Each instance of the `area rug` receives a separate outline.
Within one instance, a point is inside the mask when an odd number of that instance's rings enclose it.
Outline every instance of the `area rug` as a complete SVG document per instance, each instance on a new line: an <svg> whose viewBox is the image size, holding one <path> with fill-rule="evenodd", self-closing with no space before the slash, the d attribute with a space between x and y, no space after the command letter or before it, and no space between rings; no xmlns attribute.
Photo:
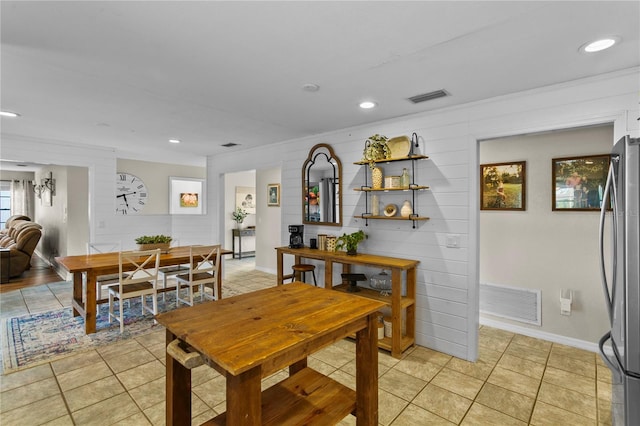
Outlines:
<svg viewBox="0 0 640 426"><path fill-rule="evenodd" d="M8 318L3 321L1 329L3 374L34 366L46 362L51 362L71 354L143 335L158 330L165 329L160 325L155 323L152 314L142 315L140 297L125 302L124 309L125 323L124 332L120 333L119 323L114 320L110 325L108 321L108 303L99 305L97 320L97 332L89 335L84 333L84 321L82 317L74 317L71 308L67 308ZM165 312L176 308L175 292L167 292L164 299L158 296L158 312ZM238 293L226 287L222 297L229 297ZM194 303L200 303L200 297L196 296ZM148 298L147 306L152 302Z"/></svg>

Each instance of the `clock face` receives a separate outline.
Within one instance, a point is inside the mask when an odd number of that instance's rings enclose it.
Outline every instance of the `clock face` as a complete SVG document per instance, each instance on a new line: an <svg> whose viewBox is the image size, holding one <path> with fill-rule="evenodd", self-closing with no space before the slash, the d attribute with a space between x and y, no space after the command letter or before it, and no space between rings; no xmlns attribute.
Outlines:
<svg viewBox="0 0 640 426"><path fill-rule="evenodd" d="M147 203L148 193L146 186L142 180L136 176L126 173L116 173L116 213L126 215L139 213Z"/></svg>

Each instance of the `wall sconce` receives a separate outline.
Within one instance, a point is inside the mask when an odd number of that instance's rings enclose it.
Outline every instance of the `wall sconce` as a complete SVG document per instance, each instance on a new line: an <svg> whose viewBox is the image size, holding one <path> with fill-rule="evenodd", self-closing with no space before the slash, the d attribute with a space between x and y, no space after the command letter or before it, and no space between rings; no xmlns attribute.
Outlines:
<svg viewBox="0 0 640 426"><path fill-rule="evenodd" d="M43 193L45 196L48 191L50 196L55 195L55 181L52 176L52 172L49 172L49 176L41 180L41 184L33 184L33 189L38 198L42 198Z"/></svg>

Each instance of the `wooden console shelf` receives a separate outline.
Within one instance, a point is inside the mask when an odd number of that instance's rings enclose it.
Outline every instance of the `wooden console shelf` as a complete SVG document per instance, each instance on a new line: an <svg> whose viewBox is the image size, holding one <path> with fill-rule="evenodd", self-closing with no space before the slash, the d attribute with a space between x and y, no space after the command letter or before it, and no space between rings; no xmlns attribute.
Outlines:
<svg viewBox="0 0 640 426"><path fill-rule="evenodd" d="M283 271L283 255L286 254L295 256L295 263L304 263L301 259L312 259L323 261L325 265L324 280L325 288L345 292L347 285L341 282L334 285L333 280L333 264L341 264L343 273L350 273L352 265L358 265L383 269L390 271L392 287L389 296L382 296L379 291L363 287L359 287L361 291L357 293L348 293L382 302L391 308L392 338L384 338L377 343L380 348L391 351L393 357L400 358L403 351L415 344L415 316L416 308L415 297L417 266L420 261L360 253L356 255L348 255L343 251L332 252L305 247L301 248L277 247L277 285L283 284L286 277ZM403 275L405 276L406 288L406 294L402 296L402 287ZM403 335L402 328L403 311L406 322L406 329Z"/></svg>

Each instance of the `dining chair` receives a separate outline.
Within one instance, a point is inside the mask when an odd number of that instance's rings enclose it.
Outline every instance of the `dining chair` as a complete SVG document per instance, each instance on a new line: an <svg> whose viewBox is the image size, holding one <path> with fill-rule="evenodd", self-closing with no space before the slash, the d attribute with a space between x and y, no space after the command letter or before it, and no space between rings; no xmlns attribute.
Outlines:
<svg viewBox="0 0 640 426"><path fill-rule="evenodd" d="M114 317L120 324L120 332L124 332L124 322L123 301L130 298L141 297L141 309L143 316L146 310L155 315L157 314L157 284L161 249L136 251L119 252L119 281L117 285L112 285L108 287L109 295L109 324ZM148 295L152 295L152 309L147 308L146 299ZM118 298L119 315L114 314L114 300ZM126 270L130 270L128 274L123 273Z"/></svg>
<svg viewBox="0 0 640 426"><path fill-rule="evenodd" d="M121 242L87 242L87 254L96 254L114 252L121 252ZM96 298L98 301L102 300L102 290L104 286L106 286L117 283L119 279L118 273L111 274L101 275L96 278ZM83 294L87 294L84 291Z"/></svg>
<svg viewBox="0 0 640 426"><path fill-rule="evenodd" d="M158 274L162 282L162 288L166 290L168 283L168 278L179 274L188 272L189 268L189 264L182 264L178 265L174 265L162 267L159 269ZM179 247L179 241L176 239L172 239L171 244L171 248ZM162 292L163 301L165 299L165 292Z"/></svg>
<svg viewBox="0 0 640 426"><path fill-rule="evenodd" d="M190 246L190 268L188 273L176 275L177 286L176 291L176 304L178 307L180 302L193 306L194 287L199 286L201 302L206 295L205 292L206 285L210 283L213 293L212 299L219 300L220 296L217 292L217 281L221 270L220 266L221 258L220 253L221 249L221 245L211 245L207 246ZM189 294L189 300L180 298L180 289L188 286Z"/></svg>

